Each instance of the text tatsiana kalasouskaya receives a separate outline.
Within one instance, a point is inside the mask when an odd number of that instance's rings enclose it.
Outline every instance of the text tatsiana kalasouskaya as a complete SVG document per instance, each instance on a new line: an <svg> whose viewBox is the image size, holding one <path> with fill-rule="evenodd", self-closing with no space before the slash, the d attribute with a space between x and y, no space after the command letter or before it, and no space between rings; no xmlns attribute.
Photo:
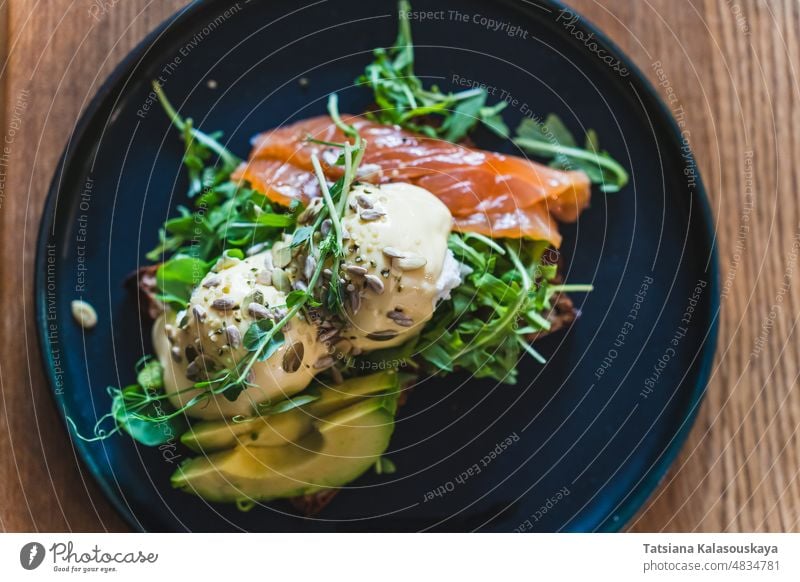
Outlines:
<svg viewBox="0 0 800 582"><path fill-rule="evenodd" d="M778 547L773 545L758 545L753 543L745 544L719 544L713 543L709 544L703 543L682 545L676 544L653 544L643 543L644 552L650 554L654 553L679 554L691 553L706 554L754 554L766 556L774 555L778 553Z"/></svg>

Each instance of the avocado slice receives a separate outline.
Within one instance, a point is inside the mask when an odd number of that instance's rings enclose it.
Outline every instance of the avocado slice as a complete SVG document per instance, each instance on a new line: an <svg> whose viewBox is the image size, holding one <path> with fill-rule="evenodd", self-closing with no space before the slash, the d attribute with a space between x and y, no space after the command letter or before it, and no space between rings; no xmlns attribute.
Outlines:
<svg viewBox="0 0 800 582"><path fill-rule="evenodd" d="M356 377L345 380L341 385L333 386L322 386L316 385L311 388L311 393L318 393L319 398L304 407L311 416L319 418L364 399L374 399L380 394L385 394L391 396L391 400L396 402L396 398L399 394L399 384L398 375L394 370L381 372L367 376Z"/></svg>
<svg viewBox="0 0 800 582"><path fill-rule="evenodd" d="M298 440L311 430L313 418L308 412L298 409L294 409L271 416L256 417L242 422L235 422L231 420L205 421L197 423L191 427L181 436L181 442L196 452L206 452L230 448L240 443L257 446L281 446Z"/></svg>
<svg viewBox="0 0 800 582"><path fill-rule="evenodd" d="M196 452L209 452L233 447L238 444L257 446L281 446L298 440L312 429L313 421L366 398L372 398L381 393L397 394L399 386L397 374L393 371L388 371L350 379L338 386L333 387L316 384L309 389L309 393L316 393L320 398L299 409L295 409L269 416L261 416L239 422L230 420L206 421L196 423L181 436L181 442Z"/></svg>
<svg viewBox="0 0 800 582"><path fill-rule="evenodd" d="M369 468L387 449L394 426L393 408L396 404L396 395L379 398L371 398L334 412L327 417L313 421L311 431L297 442L273 447L260 447L241 444L230 450L188 460L180 466L172 476L173 486L214 502L234 502L240 500L267 500L311 494L324 489L339 487L357 478Z"/></svg>

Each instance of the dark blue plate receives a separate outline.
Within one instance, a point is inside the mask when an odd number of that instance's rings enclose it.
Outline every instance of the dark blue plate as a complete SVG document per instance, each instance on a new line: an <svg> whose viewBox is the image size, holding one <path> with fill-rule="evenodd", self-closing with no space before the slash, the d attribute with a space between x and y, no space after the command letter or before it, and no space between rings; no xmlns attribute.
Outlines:
<svg viewBox="0 0 800 582"><path fill-rule="evenodd" d="M298 517L285 502L243 512L171 490L168 480L176 461L188 453L179 446L149 450L122 436L96 443L74 442L81 456L110 499L133 527L146 530L192 530L325 531L366 530L604 531L620 529L655 488L683 442L702 399L715 347L719 288L712 219L694 161L666 107L635 67L602 35L554 2L416 1L415 11L437 11L413 23L419 74L449 89L476 81L490 87L492 99L509 98L508 116L515 124L522 115L559 114L576 134L594 127L606 148L631 171L631 182L619 195L597 193L578 223L564 227L563 261L568 282L595 284L595 292L575 297L583 314L575 325L536 344L549 361L544 367L527 358L520 364L521 382L513 387L456 375L419 385L402 410L389 454L399 470L392 476L367 475L342 492L315 520ZM252 134L285 122L323 113L325 96L337 90L344 110L359 112L369 104L369 94L351 83L370 58L370 49L393 43L396 25L395 2L319 2L305 6L277 0L269 2L206 2L193 4L151 33L112 74L77 125L53 182L40 232L36 284L38 322L45 362L58 404L85 435L109 405L106 386L130 384L136 360L150 351L149 329L140 315L142 306L123 283L157 241L157 229L184 199L186 183L181 165L182 145L150 92L150 80L160 78L169 97L204 130L222 130L231 149L245 157ZM94 304L100 324L85 336L70 316L70 300L80 297ZM509 146L482 134L480 145L510 151Z"/></svg>

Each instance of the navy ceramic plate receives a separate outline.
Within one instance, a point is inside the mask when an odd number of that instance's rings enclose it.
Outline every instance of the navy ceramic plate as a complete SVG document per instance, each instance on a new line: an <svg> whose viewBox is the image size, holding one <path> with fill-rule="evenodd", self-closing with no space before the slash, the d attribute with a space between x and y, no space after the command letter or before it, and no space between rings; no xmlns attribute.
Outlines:
<svg viewBox="0 0 800 582"><path fill-rule="evenodd" d="M708 205L693 161L668 110L630 62L598 32L554 2L416 1L413 27L419 75L452 90L474 82L488 86L493 100L508 99L508 121L556 112L575 133L596 128L604 146L631 171L631 183L617 195L594 193L591 206L576 224L563 227L562 257L568 282L593 283L596 291L576 297L583 316L569 329L536 344L549 363L521 362L520 383L514 387L457 375L418 386L401 412L389 454L399 470L392 476L367 474L345 490L315 519L301 518L286 503L275 503L244 513L170 489L169 476L186 451L180 448L147 449L122 436L93 444L74 440L79 454L110 499L133 527L145 530L358 531L604 531L620 529L653 491L682 444L701 402L715 347L718 286L714 238ZM173 102L203 130L222 130L231 149L245 157L252 134L285 122L323 113L327 94L338 91L343 110L362 111L369 103L368 91L351 85L371 56L371 48L393 43L397 21L394 2L321 1L310 4L278 0L266 2L213 1L193 4L157 29L116 69L79 122L54 179L40 233L37 266L38 318L43 354L58 405L86 435L109 404L106 387L130 384L136 360L150 351L149 331L137 299L123 283L157 241L158 226L185 200L181 142L150 94L150 80L160 79ZM85 335L70 317L70 300L83 297L99 312L99 325ZM482 147L510 150L507 144L479 135Z"/></svg>

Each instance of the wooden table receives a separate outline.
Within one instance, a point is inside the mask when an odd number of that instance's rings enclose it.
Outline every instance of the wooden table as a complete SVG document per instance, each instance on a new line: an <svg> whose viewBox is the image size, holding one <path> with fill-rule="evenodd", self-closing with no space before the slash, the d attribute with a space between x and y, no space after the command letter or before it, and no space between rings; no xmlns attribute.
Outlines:
<svg viewBox="0 0 800 582"><path fill-rule="evenodd" d="M725 293L718 355L706 401L686 446L661 487L630 526L633 531L800 531L800 441L797 430L800 419L800 352L795 328L800 307L796 245L800 235L800 4L794 0L570 0L572 5L612 37L655 82L654 62L659 60L683 107L716 216ZM126 528L75 459L43 378L33 325L32 274L34 244L45 194L57 159L80 111L112 68L146 32L184 4L178 0L7 0L0 5L1 125L9 149L0 151L0 239L4 255L0 267L0 302L4 307L0 358L0 530L122 530Z"/></svg>

